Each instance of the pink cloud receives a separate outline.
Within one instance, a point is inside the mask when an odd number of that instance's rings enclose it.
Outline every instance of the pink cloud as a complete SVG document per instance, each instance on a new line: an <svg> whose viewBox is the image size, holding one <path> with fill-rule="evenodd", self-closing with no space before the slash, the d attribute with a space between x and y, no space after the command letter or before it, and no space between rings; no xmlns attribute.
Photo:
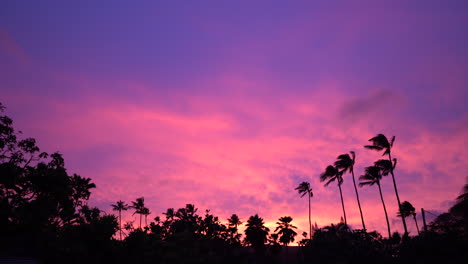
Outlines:
<svg viewBox="0 0 468 264"><path fill-rule="evenodd" d="M336 81L321 84L309 92L295 96L264 99L237 92L225 97L178 96L179 103L187 106L186 112L157 103L151 106L134 104L118 99L96 97L70 102L48 101L47 105L55 109L47 116L28 119L28 131L39 131L38 142L50 151L58 149L65 155L70 170L92 178L98 187L93 194L91 202L102 206L120 199L129 201L144 195L155 217L169 207L182 207L187 203L195 203L199 210L210 209L224 219L235 212L245 219L258 212L272 228L279 216L292 215L301 231L308 229L307 202L295 193L294 188L303 180L310 181L315 195L312 201L312 220L322 226L339 220L341 215L340 202L336 186L323 187L317 178L325 167L333 162L337 155L353 149L357 154L356 176L381 155L363 149L367 139L380 132L397 135L394 155L400 160L396 174L402 198L410 201L417 207L442 209L440 203L453 198L463 180L458 174L467 163L456 157L467 155L462 131L443 134L416 127L414 132L418 137L407 142L398 135L404 132L408 123L380 123L378 128L370 125L376 117L358 104L370 105L364 100L389 94L383 91L370 92L364 99L351 100L342 84ZM384 231L383 213L376 188L360 188L364 214L369 228ZM361 225L350 177L347 174L343 188L349 224L357 228ZM396 202L389 178L383 181L386 203L392 219L396 219ZM343 125L342 111L346 107L361 115L360 120ZM234 81L230 79L215 80L216 85L224 81L228 91L240 85L248 86L251 81ZM376 104L376 109L394 121L399 116ZM113 146L112 151L97 155L96 150ZM422 177L420 182L413 182L416 174ZM399 94L391 94L391 98L400 98ZM393 230L401 229L397 221ZM256 82L265 88L268 83ZM127 213L127 219L131 219L131 214ZM94 162L93 158L103 162Z"/></svg>

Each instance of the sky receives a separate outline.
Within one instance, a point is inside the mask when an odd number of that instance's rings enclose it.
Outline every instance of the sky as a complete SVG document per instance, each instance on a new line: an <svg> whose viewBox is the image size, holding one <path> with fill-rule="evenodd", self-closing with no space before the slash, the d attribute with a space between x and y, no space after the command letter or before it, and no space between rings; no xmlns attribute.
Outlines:
<svg viewBox="0 0 468 264"><path fill-rule="evenodd" d="M91 179L97 184L89 203L111 213L110 205L120 199L129 202L143 196L154 217L171 207L176 209L193 202L202 215L207 208L224 222L234 212L243 220L258 213L272 229L280 216L291 216L300 233L308 230L308 207L306 198L301 198L294 189L302 181L310 182L314 195L311 202L311 218L320 226L339 222L342 214L337 184L324 187L318 175L341 154L356 151L356 177L362 175L365 168L381 157L381 153L363 149L370 138L380 133L397 137L391 154L399 160L395 174L401 200L408 200L418 209L423 208L429 211L428 220L450 207L468 177L468 140L468 47L468 1L136 1L19 1L8 0L0 2L0 102L7 107L4 114L13 118L15 128L22 131L24 137L35 137L42 151L63 153L68 171ZM384 215L377 186L358 188L367 229L386 233ZM348 222L353 228L361 228L351 175L346 174L342 186ZM402 231L401 221L396 217L397 205L391 179L386 177L382 180L383 194L389 213L392 231ZM410 234L416 234L414 222L407 219ZM128 211L123 220L139 220Z"/></svg>

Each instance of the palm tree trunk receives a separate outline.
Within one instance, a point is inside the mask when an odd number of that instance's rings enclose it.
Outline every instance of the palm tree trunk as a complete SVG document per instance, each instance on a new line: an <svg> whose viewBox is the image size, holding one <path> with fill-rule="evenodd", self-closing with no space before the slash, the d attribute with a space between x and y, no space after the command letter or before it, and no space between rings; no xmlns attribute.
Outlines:
<svg viewBox="0 0 468 264"><path fill-rule="evenodd" d="M122 240L122 235L121 220L121 210L119 210L119 223L120 237L121 242Z"/></svg>
<svg viewBox="0 0 468 264"><path fill-rule="evenodd" d="M391 172L394 187L397 200L399 208L399 212L401 212L401 204L398 192L395 178L393 170L393 165L390 172ZM407 225L406 224L405 218L402 213L401 215L402 221L405 233L404 236L408 235ZM390 162L392 162L392 160L390 152L388 154Z"/></svg>
<svg viewBox="0 0 468 264"><path fill-rule="evenodd" d="M413 215L417 230L418 234L419 235L420 235L420 231L418 225L416 217L416 214Z"/></svg>
<svg viewBox="0 0 468 264"><path fill-rule="evenodd" d="M339 183L338 185L340 193L341 200L342 204L343 214L345 223L347 226L347 220L345 210L344 202L342 193L341 186Z"/></svg>
<svg viewBox="0 0 468 264"><path fill-rule="evenodd" d="M310 192L308 193L309 199L309 220L310 234L309 232L310 241L312 238L312 232L311 217L311 208L310 204L311 200Z"/></svg>
<svg viewBox="0 0 468 264"><path fill-rule="evenodd" d="M141 224L142 218L142 214L140 214L139 230L140 229L141 231Z"/></svg>
<svg viewBox="0 0 468 264"><path fill-rule="evenodd" d="M384 200L381 189L380 183L378 182L377 184L378 186L381 199L383 206L384 211L386 219L387 226L389 238L391 238L391 233L390 226L388 218L388 216Z"/></svg>
<svg viewBox="0 0 468 264"><path fill-rule="evenodd" d="M351 170L353 182L356 195L359 209L362 223L363 229L365 232L366 230L365 224L362 211L360 203L360 201L357 188L356 185L355 179L354 172L355 171Z"/></svg>

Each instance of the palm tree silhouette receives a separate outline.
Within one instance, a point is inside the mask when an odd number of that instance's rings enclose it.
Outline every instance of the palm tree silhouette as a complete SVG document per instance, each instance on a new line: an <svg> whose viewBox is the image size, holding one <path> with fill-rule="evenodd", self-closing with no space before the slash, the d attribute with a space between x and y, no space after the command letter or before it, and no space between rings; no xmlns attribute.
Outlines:
<svg viewBox="0 0 468 264"><path fill-rule="evenodd" d="M420 233L416 217L416 211L412 204L410 202L406 201L404 201L401 205L401 211L399 212L397 212L397 216L402 216L406 218L406 217L413 216L417 230L419 236Z"/></svg>
<svg viewBox="0 0 468 264"><path fill-rule="evenodd" d="M232 216L226 220L228 220L228 226L232 228L235 228L237 231L238 226L243 223L240 220L240 219L236 214L232 214Z"/></svg>
<svg viewBox="0 0 468 264"><path fill-rule="evenodd" d="M145 229L147 226L147 216L151 214L151 211L150 213L149 208L145 207L143 207L141 211L141 215L144 215L145 219Z"/></svg>
<svg viewBox="0 0 468 264"><path fill-rule="evenodd" d="M348 154L343 154L338 156L337 159L334 164L338 169L342 171L342 173L349 172L351 173L354 187L358 204L358 206L361 218L363 230L365 231L366 229L363 215L362 211L358 192L355 179L354 171L355 157L355 153L352 151L350 151L351 156Z"/></svg>
<svg viewBox="0 0 468 264"><path fill-rule="evenodd" d="M311 214L311 197L313 197L312 188L311 190L310 186L309 182L301 182L298 187L295 188L301 196L302 197L304 197L306 194L308 197L308 201L309 215L309 227L310 231L309 236L311 240L312 238L312 233Z"/></svg>
<svg viewBox="0 0 468 264"><path fill-rule="evenodd" d="M292 220L293 220L292 217L288 216L284 216L284 217L279 218L279 222L276 222L277 226L275 230L276 233L279 229L278 235L280 235L279 241L286 247L289 243L294 242L294 239L297 234L293 229L297 229L297 227L291 224Z"/></svg>
<svg viewBox="0 0 468 264"><path fill-rule="evenodd" d="M364 147L368 149L379 151L385 150L384 151L383 156L388 155L388 159L391 163L392 161L391 150L393 146L395 140L395 136L391 137L393 138L389 142L385 135L381 134L378 134L378 135L368 140L373 143L371 144L373 145L365 145ZM390 175L391 173L392 177L395 193L397 199L398 205L399 210L401 211L401 204L399 196L395 178L394 173L394 167L392 166L390 170ZM405 217L401 216L402 221L404 229L406 235L408 234L407 227L405 219Z"/></svg>
<svg viewBox="0 0 468 264"><path fill-rule="evenodd" d="M344 221L347 226L347 220L346 216L344 203L341 186L343 182L343 180L342 176L343 172L341 172L335 167L331 165L329 165L328 167L327 165L325 172L323 172L320 176L320 182L327 181L324 186L326 187L327 186L332 182L336 180L337 181L340 193L341 200L343 212L344 220Z"/></svg>
<svg viewBox="0 0 468 264"><path fill-rule="evenodd" d="M258 251L259 251L264 248L263 247L266 241L267 241L267 237L269 232L269 228L265 227L263 219L256 214L256 215L250 217L247 222L245 232L246 238L245 236L245 241L251 245L252 245L252 247Z"/></svg>
<svg viewBox="0 0 468 264"><path fill-rule="evenodd" d="M122 219L121 215L121 211L125 211L129 208L127 204L124 202L120 200L115 203L117 204L112 204L113 211L118 211L119 213L119 224L120 236L120 240L122 240L122 227L121 223Z"/></svg>
<svg viewBox="0 0 468 264"><path fill-rule="evenodd" d="M383 196L381 189L380 180L382 179L382 175L381 168L377 166L371 166L365 168L365 174L359 177L360 182L359 185L361 187L366 185L371 186L375 184L378 186L381 199L382 202L385 215L387 226L389 238L391 237L391 233L389 221L387 212Z"/></svg>
<svg viewBox="0 0 468 264"><path fill-rule="evenodd" d="M141 230L141 225L142 215L143 215L145 211L144 197L139 197L141 198L137 198L136 201L132 201L132 206L129 206L135 210L136 211L132 214L139 214L140 216L139 227Z"/></svg>
<svg viewBox="0 0 468 264"><path fill-rule="evenodd" d="M166 219L169 221L172 221L173 220L175 215L175 211L174 208L168 208L165 213L162 214L166 215Z"/></svg>

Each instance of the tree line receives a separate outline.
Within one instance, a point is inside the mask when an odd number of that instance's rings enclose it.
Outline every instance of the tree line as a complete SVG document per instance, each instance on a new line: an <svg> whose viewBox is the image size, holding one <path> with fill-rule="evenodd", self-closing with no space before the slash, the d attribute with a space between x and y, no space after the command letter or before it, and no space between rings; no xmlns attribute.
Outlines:
<svg viewBox="0 0 468 264"><path fill-rule="evenodd" d="M392 235L386 207L381 188L381 181L384 176L391 175L396 198L398 203L398 209L397 216L401 217L404 229L404 237L409 235L406 222L406 217L413 216L419 235L419 229L416 218L416 212L411 202L405 201L401 204L394 173L397 163L397 158L392 158L391 151L395 141L395 136L389 141L386 136L381 133L368 140L373 144L363 146L367 149L378 151L383 151L383 155L389 158L376 160L373 165L365 168L364 174L359 177L359 187L377 185L379 192L387 225L388 237L390 238ZM346 172L351 174L362 225L362 230L366 232L366 227L362 210L355 178L354 169L356 156L354 150L348 153L339 155L333 165L328 165L323 173L320 174L320 181L325 182L324 186L326 187L333 182L337 183L340 196L343 214L343 221L347 226L347 220L344 200L341 187L344 181L343 176ZM309 221L310 239L312 236L312 228L310 202L310 198L314 196L309 182L302 182L295 189L303 198L306 194L309 199Z"/></svg>
<svg viewBox="0 0 468 264"><path fill-rule="evenodd" d="M363 229L351 230L347 224L346 215L343 205L343 221L320 228L311 224L310 204L313 193L309 183L303 182L296 189L301 196L309 196L309 233L304 232L298 242L299 247L287 247L298 237L292 216L279 217L274 230L270 230L258 214L250 216L245 222L236 214L232 214L225 223L207 209L202 215L192 203L178 209L168 208L163 215L148 219L151 213L142 196L129 203L119 200L110 206L117 215L105 213L98 208L89 206L88 201L92 191L96 186L91 179L67 172L64 159L60 153L42 153L33 138L20 139L22 132L14 130L12 118L2 115L0 119L0 261L12 262L20 258L28 258L44 263L265 263L355 263L365 261L377 261L381 263L412 263L416 260L430 263L455 258L466 259L467 231L467 184L451 210L442 214L417 236L408 237L406 228L403 236L395 232L385 239L376 231L366 231L363 214L358 201ZM394 179L396 160L391 157L391 148L395 140L387 141L382 134L371 139L372 144L367 148L383 151L388 159L378 160L361 175L359 186L376 185L380 188L381 176L391 175ZM340 191L344 172L352 175L357 199L359 200L353 169L355 157L353 152L339 156L334 164L327 167L320 177L326 185L336 181ZM404 202L399 205L402 221L409 216L415 216L415 211L411 204ZM138 216L138 222L122 223L122 212L128 210ZM245 229L242 235L237 228L245 223ZM0 112L5 109L0 103ZM397 196L396 184L393 180ZM431 251L424 251L429 247Z"/></svg>

